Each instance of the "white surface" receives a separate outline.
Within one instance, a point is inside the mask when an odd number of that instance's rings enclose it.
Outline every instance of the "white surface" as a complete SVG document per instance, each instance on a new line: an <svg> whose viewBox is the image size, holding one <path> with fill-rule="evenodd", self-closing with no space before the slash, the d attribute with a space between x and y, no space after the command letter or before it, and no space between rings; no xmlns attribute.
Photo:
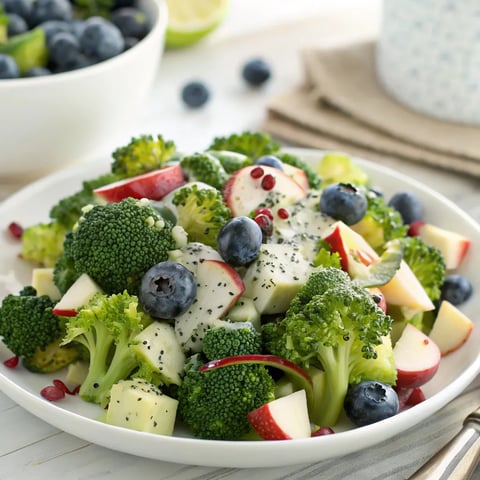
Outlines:
<svg viewBox="0 0 480 480"><path fill-rule="evenodd" d="M149 34L134 48L122 54L93 66L75 71L41 77L6 80L0 80L0 114L2 121L0 132L0 176L41 174L60 168L95 152L106 145L110 145L109 138L114 138L118 141L125 133L127 127L140 116L145 101L150 94L161 57L167 21L167 8L163 0L141 0L141 4L155 22Z"/></svg>
<svg viewBox="0 0 480 480"><path fill-rule="evenodd" d="M198 465L232 467L270 467L318 461L344 455L381 442L413 426L434 413L460 393L480 372L480 355L477 346L480 341L480 329L475 329L467 343L456 353L443 358L437 375L423 389L427 397L426 401L387 420L365 427L339 432L334 435L284 442L239 442L209 441L187 438L188 432L177 430L172 438L118 428L96 421L103 411L72 396L54 404L44 400L39 394L41 388L60 375L35 375L20 368L8 369L2 363L12 355L4 346L0 346L0 388L8 395L26 409L54 426L88 441L123 452L161 460ZM78 188L79 182L105 172L104 162L99 162L94 166L87 164L43 179L13 196L0 207L0 231L6 231L9 223L14 220L25 226L47 218L51 205L58 199ZM395 172L364 161L357 161L369 173L374 185L384 191L387 198L394 192L408 190L415 192L423 202L428 222L453 230L471 239L474 244L480 242L480 227L453 204L428 188ZM19 242L5 238L0 243L0 263L9 275L6 285L0 282L0 297L19 291L17 285L28 284L31 277L31 267L18 259ZM462 272L472 280L474 291L480 290L480 278L475 266L480 262L480 251L471 249L464 261ZM471 319L480 307L479 297L475 297L461 308ZM313 164L323 155L319 151L293 150ZM15 280L12 292L12 276Z"/></svg>
<svg viewBox="0 0 480 480"><path fill-rule="evenodd" d="M130 124L129 133L162 133L175 140L182 149L202 149L213 135L258 127L265 113L265 107L271 95L294 88L304 76L299 55L302 48L318 45L329 45L348 42L356 38L374 35L378 29L380 0L349 1L305 0L231 0L233 12L216 32L204 42L188 50L166 52L150 98L139 121ZM460 429L464 416L479 405L479 390L463 395L406 433L394 436L388 441L343 457L325 461L292 466L245 470L181 465L129 455L92 444L55 428L27 412L0 392L0 480L48 480L62 478L73 480L129 480L136 477L145 480L298 480L404 480ZM480 222L480 191L478 181L421 165L385 157L384 163L423 182L441 192ZM239 67L244 59L254 55L264 55L274 66L274 76L267 87L258 91L247 90L239 78ZM203 78L213 89L212 102L202 111L194 112L184 109L179 99L179 85L193 77ZM4 198L27 182L25 176L15 181L3 179L0 171L0 198ZM119 143L109 137L109 144L104 150L107 154ZM480 469L476 470L475 480L480 480ZM218 456L213 448L209 455ZM9 273L1 267L0 274ZM480 387L479 377L475 386Z"/></svg>

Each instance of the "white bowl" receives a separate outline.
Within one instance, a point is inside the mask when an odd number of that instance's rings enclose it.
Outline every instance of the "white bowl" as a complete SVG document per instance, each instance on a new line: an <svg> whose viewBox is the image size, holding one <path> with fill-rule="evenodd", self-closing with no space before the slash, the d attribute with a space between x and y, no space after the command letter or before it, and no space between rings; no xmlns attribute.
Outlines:
<svg viewBox="0 0 480 480"><path fill-rule="evenodd" d="M113 137L119 138L134 121L150 91L162 56L168 16L165 0L139 0L139 7L147 13L151 23L151 29L147 36L131 49L113 58L89 67L70 72L43 77L0 80L0 178L19 177L35 177L80 161L88 159L91 154L107 149L113 142Z"/></svg>

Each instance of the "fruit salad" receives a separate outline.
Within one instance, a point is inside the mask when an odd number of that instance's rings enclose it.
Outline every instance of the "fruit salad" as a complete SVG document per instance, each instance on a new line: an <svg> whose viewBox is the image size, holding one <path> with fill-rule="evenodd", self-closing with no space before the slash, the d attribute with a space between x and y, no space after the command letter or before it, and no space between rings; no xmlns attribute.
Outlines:
<svg viewBox="0 0 480 480"><path fill-rule="evenodd" d="M228 440L282 440L334 434L340 421L347 421L352 428L382 421L426 399L422 387L436 375L442 358L459 349L468 340L474 324L459 308L472 297L472 282L457 271L469 251L471 239L428 222L420 199L410 191L395 192L388 199L352 159L341 153L324 153L314 165L285 150L266 133L249 131L213 139L205 151L182 153L160 135L141 135L113 151L110 171L83 182L81 189L51 205L49 222L19 226L12 217L9 233L18 240L20 261L32 265L31 283L5 297L0 307L0 337L13 356L3 363L10 368L25 368L37 374L54 374L59 377L40 392L46 401L61 402L69 394L100 406L99 420L113 425L161 435L172 435L177 424L185 425L197 438Z"/></svg>

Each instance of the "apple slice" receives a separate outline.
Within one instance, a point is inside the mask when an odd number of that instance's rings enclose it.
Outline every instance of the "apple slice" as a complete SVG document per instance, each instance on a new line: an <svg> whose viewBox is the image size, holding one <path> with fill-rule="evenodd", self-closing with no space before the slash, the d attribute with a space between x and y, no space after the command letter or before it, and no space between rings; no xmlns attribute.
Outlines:
<svg viewBox="0 0 480 480"><path fill-rule="evenodd" d="M417 232L418 236L428 244L437 248L441 251L445 261L446 267L449 270L456 269L461 263L466 255L471 243L470 239L458 233L427 223L425 223L418 225Z"/></svg>
<svg viewBox="0 0 480 480"><path fill-rule="evenodd" d="M52 310L53 315L70 317L76 315L78 310L84 305L97 293L102 293L101 289L94 281L91 277L84 273L75 281Z"/></svg>
<svg viewBox="0 0 480 480"><path fill-rule="evenodd" d="M308 179L306 175L305 171L298 167L289 164L283 163L283 171L300 185L306 193L310 187Z"/></svg>
<svg viewBox="0 0 480 480"><path fill-rule="evenodd" d="M308 413L306 394L304 390L299 390L295 392L267 403L247 414L247 420L259 435L265 440L284 440L306 438L311 437L311 428Z"/></svg>
<svg viewBox="0 0 480 480"><path fill-rule="evenodd" d="M332 251L340 254L342 269L348 272L352 278L367 277L373 271L369 271L369 266L379 261L379 256L363 237L341 221L337 221L332 226L329 232L324 236L324 240L330 245ZM404 306L415 311L426 311L433 310L434 306L424 289L407 264L402 260L398 269L391 280L384 284L378 286L385 298L387 304Z"/></svg>
<svg viewBox="0 0 480 480"><path fill-rule="evenodd" d="M456 350L466 342L472 332L474 324L468 317L450 302L442 300L438 313L429 336L438 346L443 357L444 356Z"/></svg>
<svg viewBox="0 0 480 480"><path fill-rule="evenodd" d="M415 388L421 386L430 380L434 376L438 369L441 357L440 349L435 342L417 328L407 323L402 333L393 350L394 359L397 372L397 377L396 388Z"/></svg>
<svg viewBox="0 0 480 480"><path fill-rule="evenodd" d="M38 268L34 268L32 272L32 277L31 284L35 289L37 293L37 296L46 295L50 297L53 301L57 301L61 298L61 294L54 282L53 276L54 268Z"/></svg>
<svg viewBox="0 0 480 480"><path fill-rule="evenodd" d="M108 202L119 202L125 198L132 197L137 199L146 198L154 200L160 200L171 191L183 185L185 182L183 171L179 164L164 167L164 168L133 177L118 181L95 189L94 193Z"/></svg>
<svg viewBox="0 0 480 480"><path fill-rule="evenodd" d="M175 332L182 349L189 353L202 351L204 333L212 327L217 320L223 318L244 292L245 286L238 272L225 262L216 260L205 260L197 266L196 276L197 286L197 295L189 309L175 319Z"/></svg>
<svg viewBox="0 0 480 480"><path fill-rule="evenodd" d="M238 170L232 174L226 183L223 190L223 197L226 204L231 210L233 216L249 215L253 211L258 208L267 206L276 210L281 207L286 207L306 197L306 191L292 178L284 172L269 166L265 166L251 165Z"/></svg>

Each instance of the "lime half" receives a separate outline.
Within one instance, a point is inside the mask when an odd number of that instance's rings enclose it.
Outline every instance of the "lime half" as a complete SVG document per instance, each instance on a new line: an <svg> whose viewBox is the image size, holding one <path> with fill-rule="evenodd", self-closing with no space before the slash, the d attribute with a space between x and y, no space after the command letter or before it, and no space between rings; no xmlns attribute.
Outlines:
<svg viewBox="0 0 480 480"><path fill-rule="evenodd" d="M167 47L183 47L194 43L201 39L217 27L221 22L225 16L228 5L228 0L167 0L169 12L169 17L166 38L166 43Z"/></svg>

